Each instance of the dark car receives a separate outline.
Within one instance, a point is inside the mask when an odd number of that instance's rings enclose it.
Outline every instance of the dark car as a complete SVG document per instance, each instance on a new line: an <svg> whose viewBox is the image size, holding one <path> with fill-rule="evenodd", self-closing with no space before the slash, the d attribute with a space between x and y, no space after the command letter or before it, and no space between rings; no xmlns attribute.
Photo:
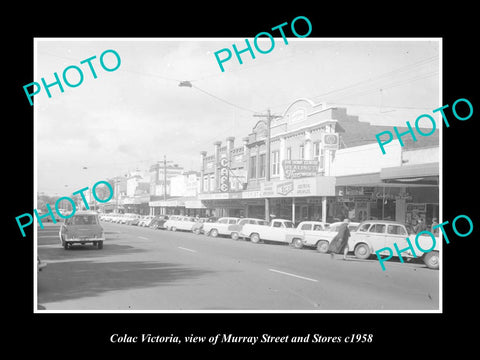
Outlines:
<svg viewBox="0 0 480 360"><path fill-rule="evenodd" d="M104 232L99 220L98 213L94 211L77 211L73 217L66 219L62 225L61 225L59 234L62 246L67 249L74 244L83 244L91 243L99 249L103 249L103 242L105 239Z"/></svg>
<svg viewBox="0 0 480 360"><path fill-rule="evenodd" d="M158 215L160 216L156 216L150 223L149 227L155 230L156 229L165 229L164 223L167 221L169 217L166 215Z"/></svg>

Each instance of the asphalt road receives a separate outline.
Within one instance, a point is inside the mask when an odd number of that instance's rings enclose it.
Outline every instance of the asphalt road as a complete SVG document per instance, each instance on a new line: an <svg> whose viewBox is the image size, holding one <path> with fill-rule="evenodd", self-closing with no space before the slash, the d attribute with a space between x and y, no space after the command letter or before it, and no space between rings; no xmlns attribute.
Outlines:
<svg viewBox="0 0 480 360"><path fill-rule="evenodd" d="M38 256L49 265L38 274L37 292L38 303L47 310L210 310L308 311L331 310L335 311L384 310L439 310L439 287L440 271L428 269L422 262L410 263L386 262L386 272L382 270L377 260L357 260L351 254L345 262L339 254L333 261L330 256L311 249L295 249L287 245L255 244L243 240L235 241L228 238L215 238L183 232L174 232L117 224L103 223L107 238L101 251L91 246L78 246L66 251L60 245L58 237L59 224L50 224L38 232Z"/></svg>

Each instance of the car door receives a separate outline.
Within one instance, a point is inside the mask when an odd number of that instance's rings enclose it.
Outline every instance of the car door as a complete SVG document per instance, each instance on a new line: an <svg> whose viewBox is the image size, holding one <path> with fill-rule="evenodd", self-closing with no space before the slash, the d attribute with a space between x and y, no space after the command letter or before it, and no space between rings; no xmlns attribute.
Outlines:
<svg viewBox="0 0 480 360"><path fill-rule="evenodd" d="M372 246L374 252L385 247L386 239L386 227L387 227L385 223L373 223L372 225L364 235L367 239L368 243ZM389 254L386 250L379 253L382 254Z"/></svg>
<svg viewBox="0 0 480 360"><path fill-rule="evenodd" d="M212 228L216 228L219 234L225 235L229 224L228 223L229 218L223 218L219 220L215 226L212 226Z"/></svg>
<svg viewBox="0 0 480 360"><path fill-rule="evenodd" d="M282 221L278 221L274 220L272 223L272 225L268 231L266 240L279 241L285 242L285 233L286 235L285 227Z"/></svg>
<svg viewBox="0 0 480 360"><path fill-rule="evenodd" d="M396 257L397 253L395 249L394 244L396 244L399 250L405 249L409 246L406 239L408 236L407 232L404 226L400 224L387 224L387 232L386 236L385 247L390 247L390 248ZM401 255L403 256L409 254L406 252L402 252Z"/></svg>
<svg viewBox="0 0 480 360"><path fill-rule="evenodd" d="M310 245L315 243L315 233L313 230L313 224L311 223L302 223L299 227L299 229L297 230L303 231L305 241L307 245Z"/></svg>

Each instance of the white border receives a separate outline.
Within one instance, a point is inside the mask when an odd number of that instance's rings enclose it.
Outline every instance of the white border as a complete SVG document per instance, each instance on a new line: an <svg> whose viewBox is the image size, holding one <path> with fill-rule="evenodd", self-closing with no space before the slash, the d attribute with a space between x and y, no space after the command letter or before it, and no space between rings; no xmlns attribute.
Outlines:
<svg viewBox="0 0 480 360"><path fill-rule="evenodd" d="M34 314L64 313L93 313L146 314L164 313L187 314L226 314L242 314L246 313L253 314L263 313L268 314L274 313L281 314L325 314L330 313L341 314L345 313L352 314L363 314L367 313L380 314L419 314L432 313L436 314L443 313L443 240L440 245L439 294L439 309L431 310L48 310L38 310L38 277L37 263L38 247L38 241L37 226L34 220L32 225L34 237L34 295ZM429 38L411 38L405 37L371 38L295 38L287 37L289 42L304 41L310 42L333 41L352 41L356 42L369 41L382 41L386 42L399 41L438 41L439 49L439 106L443 105L443 37ZM236 41L245 39L228 37L226 38L33 38L34 58L34 79L38 79L37 68L37 45L39 41L112 41L143 41L147 42L164 41L203 41L207 42L214 41ZM442 193L443 185L443 120L441 117L439 123L439 149L440 155L439 172L439 223L443 223L443 197ZM37 107L33 105L34 121L34 209L37 209L37 125ZM273 37L277 40L281 40L281 37Z"/></svg>

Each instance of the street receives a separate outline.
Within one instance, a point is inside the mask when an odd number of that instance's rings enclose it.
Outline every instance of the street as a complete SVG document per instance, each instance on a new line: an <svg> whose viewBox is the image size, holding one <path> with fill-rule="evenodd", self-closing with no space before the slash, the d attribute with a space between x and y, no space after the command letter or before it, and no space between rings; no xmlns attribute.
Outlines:
<svg viewBox="0 0 480 360"><path fill-rule="evenodd" d="M332 260L329 255L305 248L299 250L287 245L261 244L221 237L215 238L180 231L176 232L102 222L107 237L103 249L99 250L92 246L76 246L69 250L61 248L58 236L59 224L46 224L44 230L38 229L38 255L47 265L38 275L38 304L47 310L121 310L228 311L245 310L326 311L439 310L439 271L428 269L422 262L404 263L389 261L384 272L376 259L358 260L350 253L346 262L339 254Z"/></svg>

